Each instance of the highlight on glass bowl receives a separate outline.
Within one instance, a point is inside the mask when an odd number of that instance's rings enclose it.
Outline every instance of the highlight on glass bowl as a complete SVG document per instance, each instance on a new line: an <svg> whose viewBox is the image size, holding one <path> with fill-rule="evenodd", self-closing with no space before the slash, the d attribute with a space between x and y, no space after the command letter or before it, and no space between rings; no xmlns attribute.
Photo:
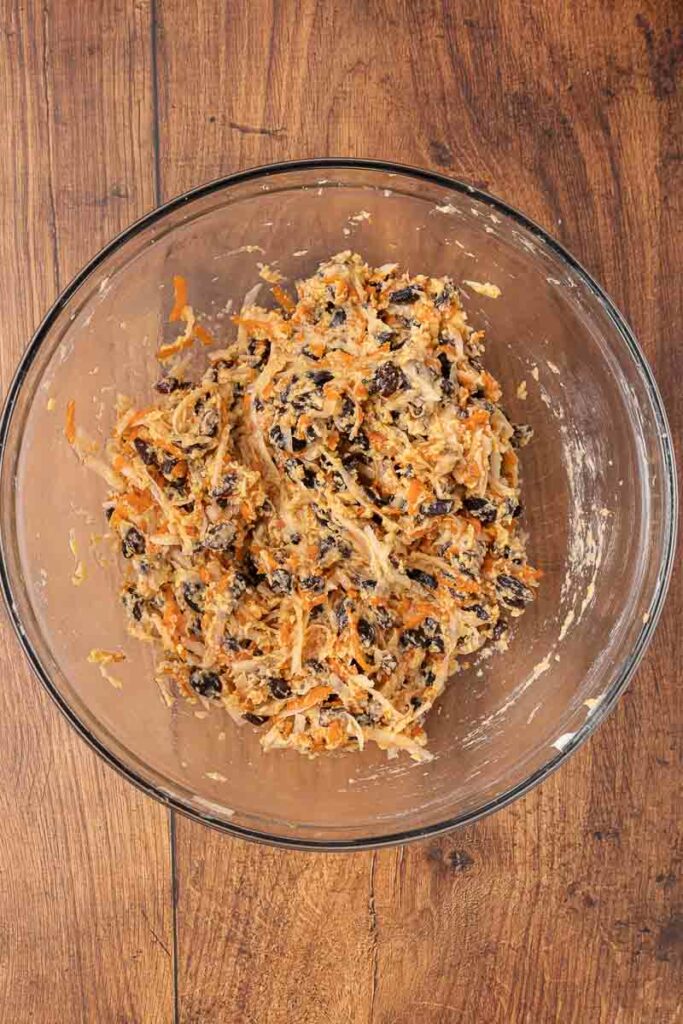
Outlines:
<svg viewBox="0 0 683 1024"><path fill-rule="evenodd" d="M296 847L338 849L406 841L470 822L526 792L569 756L607 714L629 681L657 624L671 568L676 518L676 489L670 433L654 379L629 327L596 283L546 232L496 198L437 174L371 161L319 160L253 169L191 191L140 220L99 253L62 294L36 333L15 376L3 413L0 526L3 589L10 615L36 674L81 735L128 779L173 807L231 833Z"/></svg>

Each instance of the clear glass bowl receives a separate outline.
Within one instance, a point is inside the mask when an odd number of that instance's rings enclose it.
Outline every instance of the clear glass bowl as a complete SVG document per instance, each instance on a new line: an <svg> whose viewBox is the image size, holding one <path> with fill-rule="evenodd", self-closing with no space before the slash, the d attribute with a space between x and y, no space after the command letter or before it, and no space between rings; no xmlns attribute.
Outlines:
<svg viewBox="0 0 683 1024"><path fill-rule="evenodd" d="M10 614L34 670L73 725L106 760L142 789L195 818L233 833L292 846L332 849L387 844L448 830L502 806L544 778L580 745L612 708L644 652L661 610L672 560L676 515L675 477L670 433L654 379L627 324L598 286L567 252L528 219L485 193L435 174L371 161L323 160L255 169L212 183L177 199L139 221L99 253L62 294L38 330L11 385L1 426L1 508L2 582ZM253 727L239 728L220 711L200 718L185 701L168 710L151 678L152 649L128 637L117 593L119 566L96 560L107 546L90 546L92 533L103 533L104 482L79 466L62 437L65 403L75 397L80 425L99 438L108 435L117 390L146 403L159 370L153 355L171 307L171 276L185 274L194 307L210 315L213 332L226 337L231 327L225 304L238 308L246 291L258 281L257 260L274 264L290 281L310 274L319 260L351 246L375 264L398 260L414 271L497 284L503 293L496 301L464 286L471 322L488 330L487 365L502 382L510 417L533 425L536 440L523 451L523 494L532 560L545 571L538 599L515 625L509 652L476 662L455 677L428 724L433 761L388 760L379 750L309 760L290 752L262 753ZM115 689L86 660L92 647L122 647L128 659L116 668L124 687ZM72 585L71 529L88 574L82 586ZM526 379L529 397L522 402L516 388Z"/></svg>

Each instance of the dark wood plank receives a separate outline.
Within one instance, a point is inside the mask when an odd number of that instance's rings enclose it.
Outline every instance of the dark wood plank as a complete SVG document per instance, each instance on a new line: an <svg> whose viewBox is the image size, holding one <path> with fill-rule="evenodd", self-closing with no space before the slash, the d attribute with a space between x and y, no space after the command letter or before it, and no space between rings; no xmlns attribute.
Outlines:
<svg viewBox="0 0 683 1024"><path fill-rule="evenodd" d="M31 674L6 621L0 627L0 747L0 931L0 1016L6 1021L167 1024L173 1017L172 935L167 814L108 769L69 728ZM0 15L0 85L4 100L3 132L0 141L0 243L5 311L0 364L3 391L33 329L65 280L110 236L153 204L148 3L108 2L94 6L81 1L46 5L36 2L3 5Z"/></svg>
<svg viewBox="0 0 683 1024"><path fill-rule="evenodd" d="M563 770L515 806L453 837L400 850L336 859L276 853L233 842L179 819L177 826L180 1019L184 1022L222 1020L397 1024L471 1021L582 1024L671 1024L680 1018L681 917L676 913L680 855L673 731L681 719L677 625L683 610L681 583L677 580L653 647L629 692L605 727ZM632 321L662 382L674 428L683 425L674 330L682 311L676 272L675 232L680 221L680 131L675 78L682 52L675 2L602 4L404 2L206 2L190 19L179 0L160 0L159 67L162 184L166 197L223 172L276 159L339 154L394 159L438 168L481 184L528 212L558 236L596 273ZM337 954L330 969L333 945L324 922L334 920ZM314 912L308 893L318 893Z"/></svg>

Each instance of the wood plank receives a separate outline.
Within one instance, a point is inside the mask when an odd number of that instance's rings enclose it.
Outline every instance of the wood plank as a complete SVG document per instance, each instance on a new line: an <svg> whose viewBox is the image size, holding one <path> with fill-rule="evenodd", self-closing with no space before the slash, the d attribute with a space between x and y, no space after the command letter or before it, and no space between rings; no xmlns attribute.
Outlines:
<svg viewBox="0 0 683 1024"><path fill-rule="evenodd" d="M438 1022L639 1024L679 1021L681 920L676 912L680 855L672 723L680 723L680 654L676 639L683 598L678 581L648 658L612 718L563 770L510 809L452 837L395 851L330 858L261 851L177 819L179 993L181 1022L224 1020L399 1024ZM162 180L166 197L223 172L276 159L339 154L393 159L442 169L485 186L535 217L570 247L601 280L633 322L663 386L675 430L683 424L672 329L681 320L680 291L670 282L676 268L674 227L680 217L680 121L676 118L675 73L681 54L674 0L646 6L628 0L618 5L469 3L305 2L204 3L190 20L179 0L160 0L159 48ZM334 921L339 954L331 972L327 920Z"/></svg>
<svg viewBox="0 0 683 1024"><path fill-rule="evenodd" d="M31 674L5 619L0 627L0 747L0 805L3 823L0 832L0 1003L3 1021L166 1024L174 1017L168 813L136 791L102 763L71 730ZM4 5L0 18L0 83L4 99L3 131L0 146L0 243L5 311L0 369L3 390L33 329L64 283L111 235L154 203L151 140L150 12L148 2L108 2L97 5L97 18L86 0L43 5L37 2Z"/></svg>

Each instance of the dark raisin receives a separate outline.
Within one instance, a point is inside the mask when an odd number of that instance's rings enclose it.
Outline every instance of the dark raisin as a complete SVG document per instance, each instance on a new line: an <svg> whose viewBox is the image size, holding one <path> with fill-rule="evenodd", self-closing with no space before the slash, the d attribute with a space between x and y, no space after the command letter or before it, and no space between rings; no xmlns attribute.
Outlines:
<svg viewBox="0 0 683 1024"><path fill-rule="evenodd" d="M223 638L222 643L222 647L229 652L238 652L240 649L240 642L232 634L226 633Z"/></svg>
<svg viewBox="0 0 683 1024"><path fill-rule="evenodd" d="M314 489L316 484L316 477L314 471L308 467L304 467L303 474L303 482L304 486L308 489Z"/></svg>
<svg viewBox="0 0 683 1024"><path fill-rule="evenodd" d="M274 593L282 595L290 593L292 589L292 576L290 572L285 569L279 568L272 573L269 578L269 584Z"/></svg>
<svg viewBox="0 0 683 1024"><path fill-rule="evenodd" d="M222 683L220 678L217 673L196 668L190 672L189 682L193 690L202 696L209 697L216 696L221 693L222 687Z"/></svg>
<svg viewBox="0 0 683 1024"><path fill-rule="evenodd" d="M227 551L232 547L236 534L236 528L231 522L225 522L224 523L212 524L207 527L202 542L203 546L209 550L220 551Z"/></svg>
<svg viewBox="0 0 683 1024"><path fill-rule="evenodd" d="M230 587L230 593L234 599L239 599L246 591L250 582L244 574L240 572L236 572L232 583Z"/></svg>
<svg viewBox="0 0 683 1024"><path fill-rule="evenodd" d="M532 592L528 587L515 577L505 574L501 574L497 576L496 585L499 590L503 590L501 597L504 602L513 607L521 608L532 599Z"/></svg>
<svg viewBox="0 0 683 1024"><path fill-rule="evenodd" d="M291 696L292 691L288 682L283 677L270 677L268 680L268 686L273 697L276 699L284 700Z"/></svg>
<svg viewBox="0 0 683 1024"><path fill-rule="evenodd" d="M310 370L307 375L316 386L322 388L327 383L334 379L334 374L327 370L322 370L316 371Z"/></svg>
<svg viewBox="0 0 683 1024"><path fill-rule="evenodd" d="M363 484L363 490L371 503L380 508L387 506L390 502L390 499L383 496L375 489L369 485ZM382 521L381 517L374 515L373 520L377 525L381 525Z"/></svg>
<svg viewBox="0 0 683 1024"><path fill-rule="evenodd" d="M463 609L466 611L474 612L479 619L483 621L488 621L490 617L487 611L479 604L475 604Z"/></svg>
<svg viewBox="0 0 683 1024"><path fill-rule="evenodd" d="M370 451L370 442L364 430L360 429L353 440L353 445L365 452Z"/></svg>
<svg viewBox="0 0 683 1024"><path fill-rule="evenodd" d="M441 371L443 379L449 379L451 370L451 362L447 356L444 352L440 352L437 357L441 367Z"/></svg>
<svg viewBox="0 0 683 1024"><path fill-rule="evenodd" d="M175 469L179 461L169 456L165 456L162 460L159 466L160 471L164 477L174 483L176 480L181 478L173 475Z"/></svg>
<svg viewBox="0 0 683 1024"><path fill-rule="evenodd" d="M361 465L368 465L370 460L368 458L364 453L352 450L343 452L341 456L341 461L344 468L348 471L352 471Z"/></svg>
<svg viewBox="0 0 683 1024"><path fill-rule="evenodd" d="M292 398L290 403L293 409L301 413L312 406L312 399L315 392L307 391Z"/></svg>
<svg viewBox="0 0 683 1024"><path fill-rule="evenodd" d="M215 488L210 491L210 496L218 500L225 499L234 493L235 488L237 481L237 475L234 473L226 473L221 479Z"/></svg>
<svg viewBox="0 0 683 1024"><path fill-rule="evenodd" d="M383 397L389 397L399 390L407 388L408 382L402 370L395 363L388 361L380 365L376 370L369 384L369 391L380 394Z"/></svg>
<svg viewBox="0 0 683 1024"><path fill-rule="evenodd" d="M146 547L145 538L138 529L134 527L130 527L122 541L121 546L122 553L125 558L129 559L136 555L141 555L145 553Z"/></svg>
<svg viewBox="0 0 683 1024"><path fill-rule="evenodd" d="M150 444L141 438L135 438L134 442L134 446L137 452L144 464L151 467L156 466L157 462L156 452Z"/></svg>
<svg viewBox="0 0 683 1024"><path fill-rule="evenodd" d="M258 727L268 721L268 716L259 715L249 712L243 713L243 718L248 722Z"/></svg>
<svg viewBox="0 0 683 1024"><path fill-rule="evenodd" d="M533 437L534 432L532 427L525 424L522 424L514 426L511 441L514 448L521 448L527 445Z"/></svg>
<svg viewBox="0 0 683 1024"><path fill-rule="evenodd" d="M424 682L425 686L430 686L435 680L435 673L430 669L424 673Z"/></svg>
<svg viewBox="0 0 683 1024"><path fill-rule="evenodd" d="M324 527L329 526L330 522L329 518L323 509L315 502L311 502L310 507L318 523Z"/></svg>
<svg viewBox="0 0 683 1024"><path fill-rule="evenodd" d="M422 700L420 696L416 695L412 695L410 699L410 704L412 708L416 710L420 708L422 704Z"/></svg>
<svg viewBox="0 0 683 1024"><path fill-rule="evenodd" d="M365 648L369 648L374 644L376 636L374 628L371 623L364 619L360 618L357 625L357 631L360 637L361 645Z"/></svg>
<svg viewBox="0 0 683 1024"><path fill-rule="evenodd" d="M187 627L189 635L199 640L203 639L202 623L200 618L197 616L193 616Z"/></svg>
<svg viewBox="0 0 683 1024"><path fill-rule="evenodd" d="M409 285L390 294L390 301L401 304L414 303L420 296L420 290L414 285Z"/></svg>
<svg viewBox="0 0 683 1024"><path fill-rule="evenodd" d="M269 432L269 437L272 443L277 447L283 450L287 449L285 438L281 429L278 425L274 425Z"/></svg>
<svg viewBox="0 0 683 1024"><path fill-rule="evenodd" d="M258 358L254 365L258 369L262 368L267 362L270 356L271 350L271 343L267 340L261 341L261 348L258 354Z"/></svg>
<svg viewBox="0 0 683 1024"><path fill-rule="evenodd" d="M306 660L304 664L306 668L317 674L321 674L325 671L325 667L322 662L316 659L312 658Z"/></svg>
<svg viewBox="0 0 683 1024"><path fill-rule="evenodd" d="M366 591L373 591L376 587L377 581L373 579L364 579L360 581L360 586L361 590Z"/></svg>
<svg viewBox="0 0 683 1024"><path fill-rule="evenodd" d="M342 599L337 606L335 614L336 616L338 631L340 633L344 631L348 625L349 620L348 613L348 602L344 599Z"/></svg>
<svg viewBox="0 0 683 1024"><path fill-rule="evenodd" d="M447 283L444 286L442 290L434 299L434 304L437 308L441 308L443 306L449 301L453 294L453 289L451 285Z"/></svg>
<svg viewBox="0 0 683 1024"><path fill-rule="evenodd" d="M187 605L193 610L199 613L203 613L204 609L204 602L205 586L202 582L196 581L187 581L183 583L182 590L183 597Z"/></svg>
<svg viewBox="0 0 683 1024"><path fill-rule="evenodd" d="M330 322L330 327L337 327L345 323L346 319L346 314L344 308L336 308L333 313Z"/></svg>
<svg viewBox="0 0 683 1024"><path fill-rule="evenodd" d="M413 581L417 582L430 589L436 589L438 584L436 578L430 574L418 568L408 568L406 571L406 575Z"/></svg>
<svg viewBox="0 0 683 1024"><path fill-rule="evenodd" d="M463 499L463 505L466 510L484 525L488 525L495 522L497 514L496 506L488 499L476 496L468 496Z"/></svg>
<svg viewBox="0 0 683 1024"><path fill-rule="evenodd" d="M319 550L318 557L322 559L328 552L336 547L336 541L334 535L328 534L322 538L319 544Z"/></svg>
<svg viewBox="0 0 683 1024"><path fill-rule="evenodd" d="M376 335L376 339L379 344L384 344L393 340L395 336L394 331L388 329L379 331Z"/></svg>
<svg viewBox="0 0 683 1024"><path fill-rule="evenodd" d="M158 393L166 395L171 393L178 389L179 385L179 381L174 376L168 376L157 381L154 386Z"/></svg>
<svg viewBox="0 0 683 1024"><path fill-rule="evenodd" d="M323 577L315 575L304 577L299 579L299 585L301 589L318 593L322 592L324 590L325 584Z"/></svg>
<svg viewBox="0 0 683 1024"><path fill-rule="evenodd" d="M393 617L389 611L382 606L374 608L374 617L379 627L384 630L389 630L395 625Z"/></svg>
<svg viewBox="0 0 683 1024"><path fill-rule="evenodd" d="M105 516L107 520L110 520L113 514L115 506L113 505L109 505L111 506L106 507L104 511Z"/></svg>
<svg viewBox="0 0 683 1024"><path fill-rule="evenodd" d="M453 500L438 499L431 502L422 503L420 507L420 512L425 516L429 517L449 515L453 510Z"/></svg>
<svg viewBox="0 0 683 1024"><path fill-rule="evenodd" d="M432 638L441 632L441 627L439 621L428 615L423 621L420 627L424 635L428 638Z"/></svg>
<svg viewBox="0 0 683 1024"><path fill-rule="evenodd" d="M524 510L522 503L509 499L506 502L506 512L513 518L517 518L521 516Z"/></svg>
<svg viewBox="0 0 683 1024"><path fill-rule="evenodd" d="M499 640L503 635L507 632L508 626L505 620L499 619L496 623L493 629L492 634L492 639L495 641Z"/></svg>
<svg viewBox="0 0 683 1024"><path fill-rule="evenodd" d="M425 637L420 628L410 628L403 631L400 636L400 642L403 647L408 647L419 648L424 646Z"/></svg>

